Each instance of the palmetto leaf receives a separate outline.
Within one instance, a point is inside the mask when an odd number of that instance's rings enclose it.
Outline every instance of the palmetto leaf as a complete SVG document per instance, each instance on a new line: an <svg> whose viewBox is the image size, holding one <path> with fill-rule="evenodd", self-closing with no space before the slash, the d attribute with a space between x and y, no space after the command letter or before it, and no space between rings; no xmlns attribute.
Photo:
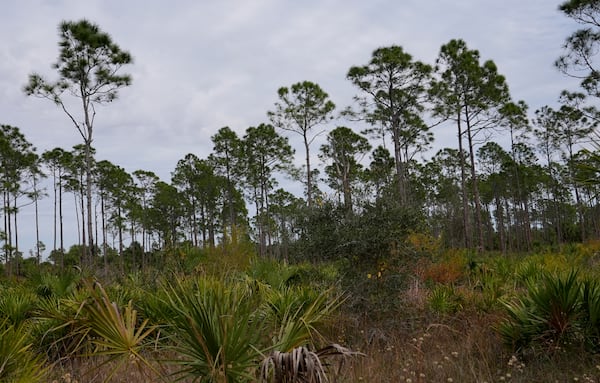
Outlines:
<svg viewBox="0 0 600 383"><path fill-rule="evenodd" d="M281 383L320 383L328 381L326 367L324 360L331 357L338 356L344 357L359 355L365 355L335 344L333 344L314 352L303 346L297 347L288 352L283 352L275 351L265 358L261 364L260 371L260 377L262 382ZM341 362L339 366L341 369Z"/></svg>
<svg viewBox="0 0 600 383"><path fill-rule="evenodd" d="M138 366L143 365L150 368L154 373L159 374L143 355L142 351L146 345L148 336L155 331L155 327L147 325L148 319L137 324L137 311L133 308L131 300L122 312L116 303L111 302L106 292L98 282L90 290L91 296L89 302L83 306L82 313L88 325L93 338L92 342L96 347L93 355L109 356L103 364L118 360L117 366L112 371L106 379L108 381L118 369L126 363L135 362Z"/></svg>
<svg viewBox="0 0 600 383"><path fill-rule="evenodd" d="M8 324L6 319L0 323L0 382L23 383L28 383L41 382L45 372L43 365L43 361L31 351L31 344L29 340L28 333L24 327L17 328Z"/></svg>
<svg viewBox="0 0 600 383"><path fill-rule="evenodd" d="M203 277L190 286L181 281L169 290L168 299L175 312L171 322L175 350L181 357L175 362L182 367L177 373L180 379L191 378L206 382L237 382L252 381L254 377L253 372L260 354L263 323L256 320L254 315L257 309L257 303L246 286L232 281L228 282Z"/></svg>
<svg viewBox="0 0 600 383"><path fill-rule="evenodd" d="M34 311L37 300L34 294L27 290L22 288L15 288L2 291L0 298L0 319L7 319L12 324L16 326L22 325L26 320L32 316Z"/></svg>
<svg viewBox="0 0 600 383"><path fill-rule="evenodd" d="M593 286L580 282L576 271L572 271L566 274L545 274L536 281L532 279L528 285L527 295L503 304L508 315L507 319L499 325L498 329L503 340L517 350L521 350L528 346L553 348L574 342L578 342L583 338L594 333L593 328L588 325L599 315L600 309L596 307L600 299L600 290Z"/></svg>
<svg viewBox="0 0 600 383"><path fill-rule="evenodd" d="M290 351L295 348L313 342L315 338L321 337L316 327L327 319L344 300L340 296L333 296L331 289L316 294L312 289L300 288L284 288L283 290L273 291L268 300L268 305L272 311L271 324L277 331L273 340L274 348L283 351Z"/></svg>

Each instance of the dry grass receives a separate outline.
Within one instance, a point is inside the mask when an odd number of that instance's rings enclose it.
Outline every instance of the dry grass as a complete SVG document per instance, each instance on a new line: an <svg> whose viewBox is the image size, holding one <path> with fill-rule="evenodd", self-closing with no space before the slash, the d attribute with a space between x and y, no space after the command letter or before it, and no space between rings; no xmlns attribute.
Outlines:
<svg viewBox="0 0 600 383"><path fill-rule="evenodd" d="M342 373L335 381L339 383L360 382L380 383L389 382L461 382L465 383L500 382L573 382L600 383L600 356L581 353L564 353L551 356L537 355L526 358L517 358L503 345L493 329L499 318L496 314L463 313L447 318L420 317L423 327L410 330L402 324L402 314L398 318L398 326L394 328L379 328L373 323L365 323L349 316L337 323L336 334L348 341L347 345L367 355L348 359ZM111 364L97 369L98 361L82 360L60 367L55 367L48 381L59 383L89 383L102 382L111 371ZM134 365L109 380L116 383L149 382L171 382L169 366L158 363L154 366L168 378L160 378L139 370Z"/></svg>
<svg viewBox="0 0 600 383"><path fill-rule="evenodd" d="M366 357L353 359L338 382L421 382L471 382L475 383L490 382L600 382L600 356L576 352L565 352L550 356L538 355L517 358L508 348L503 345L494 328L501 318L498 313L460 312L453 316L439 317L429 314L420 308L407 306L406 310L398 314L396 325L382 328L376 323L369 323L347 316L340 331L349 342L347 346L365 353ZM412 289L410 299L419 302Z"/></svg>
<svg viewBox="0 0 600 383"><path fill-rule="evenodd" d="M445 315L432 313L428 308L427 301L429 290L418 277L406 285L405 290L389 298L398 300L400 309L381 308L385 316L374 313L341 312L339 317L322 333L330 340L366 355L348 359L342 372L333 382L341 383L360 382L378 383L383 382L415 383L434 382L490 383L495 382L573 382L600 383L600 356L575 350L558 352L552 355L533 354L524 356L516 356L504 345L494 329L502 318L501 313L492 309L485 311L475 309L479 291L462 286L467 291L460 291L466 303L457 313ZM50 382L63 383L90 383L101 382L111 370L110 364L96 370L92 361L81 361L68 366L55 367ZM111 382L171 382L171 378L161 378L147 374L135 368L127 368ZM156 363L155 368L168 377L172 366ZM173 359L163 356L159 359Z"/></svg>
<svg viewBox="0 0 600 383"><path fill-rule="evenodd" d="M59 365L55 365L47 379L48 382L57 383L98 383L106 381L113 383L161 383L175 381L171 376L175 371L175 366L159 361L166 360L172 360L176 356L162 353L163 354L147 355L148 360L152 360L153 372L151 369L132 360L126 368L121 368L118 373L111 376L119 362L114 360L109 362L98 357L72 359ZM192 381L190 380L179 380L184 383ZM154 371L159 371L159 375Z"/></svg>

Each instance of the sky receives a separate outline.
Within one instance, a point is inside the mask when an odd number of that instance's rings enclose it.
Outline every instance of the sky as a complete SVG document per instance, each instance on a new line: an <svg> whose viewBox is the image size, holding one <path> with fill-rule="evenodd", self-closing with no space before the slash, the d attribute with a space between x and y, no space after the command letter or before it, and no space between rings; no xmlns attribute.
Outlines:
<svg viewBox="0 0 600 383"><path fill-rule="evenodd" d="M58 56L58 24L64 20L74 21L85 18L99 25L121 47L133 55L134 63L123 70L133 76L133 85L121 90L117 101L97 109L93 144L97 161L106 159L130 172L140 169L152 171L167 183L177 162L190 152L204 159L212 152L211 136L227 125L241 136L248 127L268 122L267 111L274 109L278 88L307 80L317 83L327 92L339 111L352 104L357 89L345 78L350 67L367 64L373 51L380 47L399 45L416 59L433 65L442 45L454 38L464 39L469 48L479 50L482 61L492 59L506 78L513 98L526 101L532 111L544 105L554 105L562 89L577 90L577 82L564 76L552 64L561 53L564 39L579 26L558 11L559 0L303 0L175 0L171 1L145 0L5 0L0 13L0 123L18 127L39 153L58 147L69 149L82 141L74 126L63 112L50 101L26 96L22 90L30 73L37 71L51 81L57 79L52 67ZM454 127L441 125L434 129L436 148L457 146ZM42 240L49 248L52 241L51 197L42 203ZM34 247L35 239L30 230L22 233L21 252ZM33 211L29 206L22 209L21 226L32 227ZM302 151L300 137L289 136L300 163ZM348 125L358 130L367 127L336 119L331 126ZM300 185L290 185L293 190L301 191Z"/></svg>

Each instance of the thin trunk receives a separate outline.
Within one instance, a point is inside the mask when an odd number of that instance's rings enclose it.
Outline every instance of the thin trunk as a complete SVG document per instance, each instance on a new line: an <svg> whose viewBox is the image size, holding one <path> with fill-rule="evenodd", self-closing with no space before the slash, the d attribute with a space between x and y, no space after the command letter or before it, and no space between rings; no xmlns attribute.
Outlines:
<svg viewBox="0 0 600 383"><path fill-rule="evenodd" d="M208 248L207 247L207 225L206 212L206 208L205 204L202 204L201 211L202 234L203 248L204 249Z"/></svg>
<svg viewBox="0 0 600 383"><path fill-rule="evenodd" d="M226 157L225 162L226 160L226 168L227 190L227 198L229 202L229 206L228 208L229 212L229 216L231 228L231 233L233 233L235 224L236 224L235 219L234 209L233 194L233 185L231 180L230 157L229 152L229 148L227 147L225 155Z"/></svg>
<svg viewBox="0 0 600 383"><path fill-rule="evenodd" d="M10 194L7 193L6 203L7 205L7 214L6 212L8 219L8 230L7 234L8 240L8 258L10 262L9 273L11 276L12 274L12 267L13 263L14 253L12 238L12 225L11 218L12 212L11 205Z"/></svg>
<svg viewBox="0 0 600 383"><path fill-rule="evenodd" d="M15 261L16 273L15 273L18 277L20 274L20 262L19 255L18 232L18 224L17 220L18 214L17 201L17 197L15 193L14 200L13 214L14 224L14 236L15 240L14 245L14 257Z"/></svg>
<svg viewBox="0 0 600 383"><path fill-rule="evenodd" d="M496 192L495 198L494 196L496 207L496 216L498 223L498 227L500 247L502 254L506 254L506 252L505 229L504 215L501 201L499 197Z"/></svg>
<svg viewBox="0 0 600 383"><path fill-rule="evenodd" d="M262 212L261 205L259 197L258 188L254 186L254 195L255 207L257 214L257 226L258 230L259 252L260 257L265 255L265 249L264 230L262 220Z"/></svg>
<svg viewBox="0 0 600 383"><path fill-rule="evenodd" d="M99 238L98 231L99 227L98 222L98 207L96 203L94 206L94 223L95 237L96 239ZM97 255L96 253L95 255Z"/></svg>
<svg viewBox="0 0 600 383"><path fill-rule="evenodd" d="M8 236L9 231L10 221L10 212L7 197L8 192L4 190L3 194L3 198L4 224L4 236L5 234L4 243L4 255L6 267L6 273L9 277L11 274L10 255L9 234Z"/></svg>
<svg viewBox="0 0 600 383"><path fill-rule="evenodd" d="M78 238L78 245L82 246L80 220L78 204L77 197L76 193L73 193L74 197L75 213L77 226Z"/></svg>
<svg viewBox="0 0 600 383"><path fill-rule="evenodd" d="M59 173L59 218L60 240L60 258L59 262L60 270L64 270L64 239L63 220L62 197L62 175L63 174Z"/></svg>
<svg viewBox="0 0 600 383"><path fill-rule="evenodd" d="M134 246L135 240L135 229L134 222L132 219L131 226L131 239L132 237L130 248L131 246L131 250L132 264L131 270L136 270L136 247Z"/></svg>
<svg viewBox="0 0 600 383"><path fill-rule="evenodd" d="M530 217L529 199L526 196L523 201L523 209L524 217L523 215L526 247L527 250L531 250L533 241L532 240L531 222Z"/></svg>
<svg viewBox="0 0 600 383"><path fill-rule="evenodd" d="M13 204L14 202L13 209L14 217L13 215L14 222L14 226L15 250L15 254L18 254L19 250L18 233L18 212L17 197L15 194Z"/></svg>
<svg viewBox="0 0 600 383"><path fill-rule="evenodd" d="M35 219L36 241L36 254L38 266L41 262L40 243L39 230L39 218L38 199L37 182L35 174L32 179L33 181L34 200L35 214ZM56 220L55 222L55 230L56 228Z"/></svg>
<svg viewBox="0 0 600 383"><path fill-rule="evenodd" d="M85 153L85 158L87 211L88 218L87 222L88 242L89 248L85 253L85 255L90 266L91 266L94 253L94 241L92 215L92 154L93 120L95 113L89 95L84 87L84 82L80 82L80 93L82 96L82 101L84 113L84 122L87 135L84 139ZM85 219L81 222L85 227ZM92 111L92 116L90 116L90 108Z"/></svg>
<svg viewBox="0 0 600 383"><path fill-rule="evenodd" d="M265 205L265 212L264 217L267 236L267 249L271 256L273 256L272 251L273 248L272 243L272 235L271 228L269 224L270 212L270 208L268 194L268 188L267 183L263 184L263 190Z"/></svg>
<svg viewBox="0 0 600 383"><path fill-rule="evenodd" d="M54 167L53 170L53 250L56 251L57 249L57 192L56 167Z"/></svg>
<svg viewBox="0 0 600 383"><path fill-rule="evenodd" d="M196 204L197 202L195 198L192 198L192 222L193 228L192 232L193 234L193 238L192 242L194 247L198 247L198 226L196 212Z"/></svg>
<svg viewBox="0 0 600 383"><path fill-rule="evenodd" d="M121 274L124 275L125 271L123 247L123 239L122 216L122 212L120 202L119 200L117 208L118 226L118 236L119 252L119 256L121 267Z"/></svg>
<svg viewBox="0 0 600 383"><path fill-rule="evenodd" d="M216 241L215 240L215 227L214 220L215 222L214 216L215 216L212 206L211 208L208 212L208 226L209 244L211 249L214 249Z"/></svg>
<svg viewBox="0 0 600 383"><path fill-rule="evenodd" d="M507 229L507 245L509 249L514 251L515 250L514 246L513 231L512 218L510 215L510 210L508 198L504 200L504 201L506 217Z"/></svg>
<svg viewBox="0 0 600 383"><path fill-rule="evenodd" d="M87 266L91 266L91 261L88 265L87 259L88 249L87 251L86 226L85 212L84 203L85 195L83 189L80 189L81 196L80 203L81 223L82 252L80 261L82 265Z"/></svg>
<svg viewBox="0 0 600 383"><path fill-rule="evenodd" d="M307 203L308 207L312 207L312 177L310 165L310 153L309 144L307 136L307 128L303 129L303 136L306 155L307 180Z"/></svg>
<svg viewBox="0 0 600 383"><path fill-rule="evenodd" d="M458 118L457 120L458 136L459 151L461 174L461 183L462 205L463 220L464 232L464 240L466 248L471 248L471 232L469 218L469 209L467 196L466 177L466 165L464 155L462 137L463 134L462 129L460 117L461 113L459 108Z"/></svg>
<svg viewBox="0 0 600 383"><path fill-rule="evenodd" d="M105 204L104 193L101 193L101 217L103 244L103 253L104 261L105 275L108 275L108 265L107 242L107 234L105 214Z"/></svg>
<svg viewBox="0 0 600 383"><path fill-rule="evenodd" d="M407 195L405 181L405 171L404 169L405 165L402 158L400 139L398 135L397 129L394 129L392 134L394 145L394 153L396 172L396 178L398 191L401 205L404 206L407 202Z"/></svg>
<svg viewBox="0 0 600 383"><path fill-rule="evenodd" d="M478 251L484 251L484 240L481 209L481 204L478 185L478 179L475 164L475 158L473 138L473 134L471 130L470 117L468 111L465 106L465 112L467 129L466 133L467 133L470 161L471 178L473 194L473 198L475 207L475 221L478 239Z"/></svg>

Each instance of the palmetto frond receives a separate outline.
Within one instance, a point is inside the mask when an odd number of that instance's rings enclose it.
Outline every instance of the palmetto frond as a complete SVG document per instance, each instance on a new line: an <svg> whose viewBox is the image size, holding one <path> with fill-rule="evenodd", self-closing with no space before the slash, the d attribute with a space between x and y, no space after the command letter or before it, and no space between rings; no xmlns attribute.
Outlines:
<svg viewBox="0 0 600 383"><path fill-rule="evenodd" d="M260 378L262 382L276 383L322 383L328 381L327 368L331 366L325 363L325 360L332 357L341 357L336 373L338 373L346 357L351 356L364 355L336 344L333 344L316 351L312 351L306 347L297 347L288 352L283 352L275 351L265 358L261 364L260 373Z"/></svg>

